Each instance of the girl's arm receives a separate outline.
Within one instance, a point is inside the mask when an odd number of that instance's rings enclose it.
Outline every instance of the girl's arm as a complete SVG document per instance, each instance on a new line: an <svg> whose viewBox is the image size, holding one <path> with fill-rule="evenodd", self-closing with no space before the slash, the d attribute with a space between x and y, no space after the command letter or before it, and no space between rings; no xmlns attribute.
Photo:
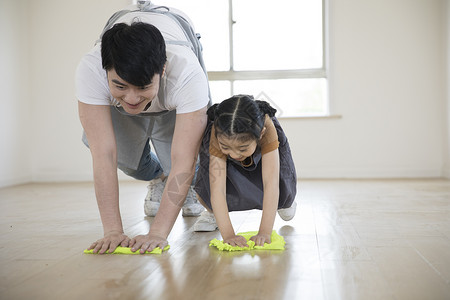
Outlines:
<svg viewBox="0 0 450 300"><path fill-rule="evenodd" d="M226 160L221 159L210 154L209 176L210 178L211 203L218 227L224 242L229 244L232 246L239 246L241 247L248 246L245 237L235 235L229 216L228 206L226 200Z"/></svg>
<svg viewBox="0 0 450 300"><path fill-rule="evenodd" d="M263 190L263 208L262 217L258 234L251 238L257 246L262 246L266 243L271 243L271 236L278 206L279 198L279 179L280 173L279 153L278 148L272 151L267 153L262 156L262 168Z"/></svg>

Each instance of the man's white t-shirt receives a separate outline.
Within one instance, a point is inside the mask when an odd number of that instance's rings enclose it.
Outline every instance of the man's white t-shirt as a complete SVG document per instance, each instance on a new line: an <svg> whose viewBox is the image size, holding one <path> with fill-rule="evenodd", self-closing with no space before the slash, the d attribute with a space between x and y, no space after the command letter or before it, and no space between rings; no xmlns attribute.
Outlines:
<svg viewBox="0 0 450 300"><path fill-rule="evenodd" d="M137 21L148 23L159 29L166 42L166 51L167 59L165 73L161 80L157 98L153 100L150 106L145 112L156 112L176 110L176 114L193 112L206 106L209 100L207 79L198 59L191 49L187 46L167 43L169 41L187 41L183 31L175 21L168 16L162 14L149 12L133 11L119 18L115 23L125 23L130 24ZM112 97L108 85L106 71L102 68L101 55L101 44L99 43L81 59L76 72L76 95L78 100L87 104L120 106L117 100Z"/></svg>

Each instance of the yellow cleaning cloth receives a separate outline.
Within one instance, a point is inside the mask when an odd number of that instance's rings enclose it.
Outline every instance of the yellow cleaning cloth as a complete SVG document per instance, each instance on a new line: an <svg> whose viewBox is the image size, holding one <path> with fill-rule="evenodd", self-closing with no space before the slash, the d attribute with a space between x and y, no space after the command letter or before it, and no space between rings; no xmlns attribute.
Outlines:
<svg viewBox="0 0 450 300"><path fill-rule="evenodd" d="M269 244L265 243L264 246L255 246L255 242L249 239L258 233L257 231L253 231L241 233L236 234L243 236L247 241L248 247L232 246L216 239L211 240L209 244L210 247L215 247L221 251L241 251L258 249L259 250L284 250L285 242L284 238L277 234L275 230L273 230L271 236L271 243Z"/></svg>
<svg viewBox="0 0 450 300"><path fill-rule="evenodd" d="M107 252L104 254L126 254L128 255L133 254L131 255L141 254L138 249L136 252L132 252L131 249L132 248L119 246L111 253ZM168 245L162 250L158 247L152 250L151 252L147 251L146 250L145 254L160 254L164 251L168 250L171 247ZM92 250L87 250L87 249L83 251L86 254L94 254L93 252L93 248ZM99 253L94 253L97 254Z"/></svg>

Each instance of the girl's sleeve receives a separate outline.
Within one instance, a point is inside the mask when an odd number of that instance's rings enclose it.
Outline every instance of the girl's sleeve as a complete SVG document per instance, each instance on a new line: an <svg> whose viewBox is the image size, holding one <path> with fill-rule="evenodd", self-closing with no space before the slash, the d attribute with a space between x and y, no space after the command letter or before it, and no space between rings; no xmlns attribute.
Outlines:
<svg viewBox="0 0 450 300"><path fill-rule="evenodd" d="M264 126L266 127L266 131L262 139L261 140L261 154L263 155L272 151L278 148L279 146L278 135L275 127L271 119L266 115L265 125Z"/></svg>

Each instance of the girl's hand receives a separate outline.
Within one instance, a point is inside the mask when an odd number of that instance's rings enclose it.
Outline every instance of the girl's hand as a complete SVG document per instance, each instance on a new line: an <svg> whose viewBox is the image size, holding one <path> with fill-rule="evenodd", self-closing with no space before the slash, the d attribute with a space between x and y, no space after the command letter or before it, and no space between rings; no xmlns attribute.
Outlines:
<svg viewBox="0 0 450 300"><path fill-rule="evenodd" d="M166 239L155 235L151 235L147 234L148 235L140 235L133 238L130 242L129 247L131 247L131 251L134 252L140 249L140 253L143 254L147 251L151 251L157 247L161 248L159 249L164 249L168 244L168 243Z"/></svg>
<svg viewBox="0 0 450 300"><path fill-rule="evenodd" d="M92 250L93 248L93 253L96 253L103 254L107 252L112 253L119 245L123 247L128 247L130 241L129 237L122 233L123 232L116 231L112 231L108 233L107 232L103 238L96 241L97 242L92 243L88 250Z"/></svg>
<svg viewBox="0 0 450 300"><path fill-rule="evenodd" d="M243 236L237 235L235 235L229 238L224 239L224 242L232 246L247 247L248 247L247 241Z"/></svg>
<svg viewBox="0 0 450 300"><path fill-rule="evenodd" d="M270 244L271 243L271 239L270 235L258 233L258 234L250 238L250 240L254 241L256 246L264 246L264 243Z"/></svg>

